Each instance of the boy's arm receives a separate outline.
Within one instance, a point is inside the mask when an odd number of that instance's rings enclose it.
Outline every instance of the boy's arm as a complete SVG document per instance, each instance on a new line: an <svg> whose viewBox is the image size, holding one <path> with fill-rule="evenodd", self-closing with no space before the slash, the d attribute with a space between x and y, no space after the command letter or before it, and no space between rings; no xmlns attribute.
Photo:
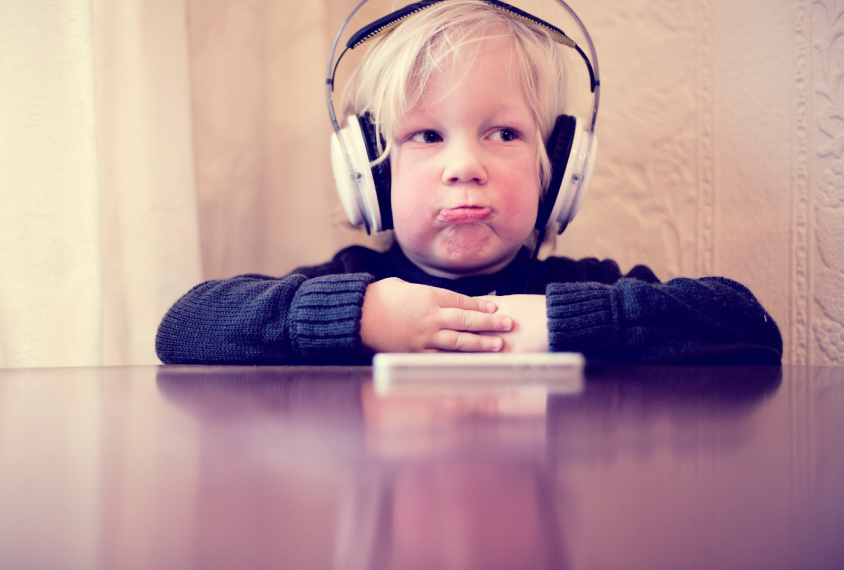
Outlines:
<svg viewBox="0 0 844 570"><path fill-rule="evenodd" d="M156 352L165 364L269 364L300 363L366 363L373 352L408 352L428 350L497 351L504 345L500 339L477 335L472 331L506 331L512 327L512 319L495 314L495 304L434 287L412 284L393 278L372 283L373 277L365 273L320 276L310 279L298 273L281 279L250 275L203 283L190 291L172 306L161 323L156 340Z"/></svg>
<svg viewBox="0 0 844 570"><path fill-rule="evenodd" d="M549 344L552 351L580 351L588 357L620 362L651 363L688 363L779 364L782 356L782 339L776 324L747 288L726 278L710 277L699 279L674 279L664 284L648 283L635 279L622 279L611 285L590 282L549 284L546 290Z"/></svg>
<svg viewBox="0 0 844 570"><path fill-rule="evenodd" d="M715 277L700 279L675 279L665 284L649 283L634 279L622 279L613 284L589 282L571 283L552 283L547 288L547 295L517 295L492 297L499 306L499 314L513 316L514 324L512 332L500 334L505 343L505 351L525 352L564 351L582 352L589 357L610 361L638 363L779 363L782 355L782 340L776 324L747 289L734 281Z"/></svg>
<svg viewBox="0 0 844 570"><path fill-rule="evenodd" d="M276 364L313 361L365 362L369 355L360 342L359 329L363 297L373 276L365 273L327 275L310 279L297 273L281 279L250 275L203 283L194 288L173 305L162 321L156 339L156 352L165 364Z"/></svg>

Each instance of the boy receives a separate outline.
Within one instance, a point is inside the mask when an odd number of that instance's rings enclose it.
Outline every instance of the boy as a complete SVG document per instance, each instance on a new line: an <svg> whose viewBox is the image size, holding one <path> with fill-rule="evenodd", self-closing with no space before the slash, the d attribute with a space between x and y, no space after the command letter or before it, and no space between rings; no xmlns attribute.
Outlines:
<svg viewBox="0 0 844 570"><path fill-rule="evenodd" d="M783 345L776 324L745 287L723 278L677 279L662 285L649 269L639 265L623 277L614 261L547 259L532 267L525 243L532 237L543 194L549 183L549 159L544 146L562 109L562 49L545 30L512 17L481 0L447 0L405 19L378 40L350 83L346 98L348 114L373 115L376 131L386 143L379 161L388 158L395 243L384 254L358 246L344 249L325 265L301 268L282 279L251 275L200 284L174 305L162 321L156 341L158 355L164 363L368 363L373 352L454 351L579 351L592 358L623 362L658 363L780 363Z"/></svg>

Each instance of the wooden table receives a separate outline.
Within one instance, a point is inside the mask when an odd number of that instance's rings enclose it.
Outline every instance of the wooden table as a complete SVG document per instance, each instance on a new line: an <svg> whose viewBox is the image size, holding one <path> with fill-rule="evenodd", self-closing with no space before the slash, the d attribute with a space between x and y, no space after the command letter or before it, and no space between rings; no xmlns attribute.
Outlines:
<svg viewBox="0 0 844 570"><path fill-rule="evenodd" d="M712 569L844 569L844 367L620 367L589 370L582 393L558 395L509 387L500 390L376 396L369 368L124 367L120 368L0 370L0 569L126 568L423 569L435 568Z"/></svg>

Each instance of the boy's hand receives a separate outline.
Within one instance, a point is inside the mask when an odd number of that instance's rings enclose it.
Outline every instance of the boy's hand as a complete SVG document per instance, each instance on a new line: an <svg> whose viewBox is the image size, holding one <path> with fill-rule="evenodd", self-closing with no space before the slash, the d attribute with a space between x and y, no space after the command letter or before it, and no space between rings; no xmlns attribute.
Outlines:
<svg viewBox="0 0 844 570"><path fill-rule="evenodd" d="M529 295L519 294L515 295L488 297L478 297L479 300L493 300L498 306L498 314L511 316L513 320L513 327L509 332L496 334L504 340L503 352L548 352L548 333L546 299L546 295Z"/></svg>
<svg viewBox="0 0 844 570"><path fill-rule="evenodd" d="M497 309L494 300L469 297L443 289L405 282L397 278L389 278L369 284L363 302L360 334L363 344L374 352L416 352L427 351L495 352L502 349L504 342L496 335L511 329L513 325L512 319L506 316L494 314ZM481 336L482 331L490 336Z"/></svg>

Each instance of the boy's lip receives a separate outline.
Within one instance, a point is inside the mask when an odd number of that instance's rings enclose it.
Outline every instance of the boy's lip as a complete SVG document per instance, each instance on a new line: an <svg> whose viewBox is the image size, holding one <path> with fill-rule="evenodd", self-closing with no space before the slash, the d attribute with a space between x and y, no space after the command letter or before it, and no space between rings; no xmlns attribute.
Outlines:
<svg viewBox="0 0 844 570"><path fill-rule="evenodd" d="M445 222L458 224L463 223L472 223L485 220L493 213L490 207L464 206L455 208L441 209L438 215L438 219Z"/></svg>

